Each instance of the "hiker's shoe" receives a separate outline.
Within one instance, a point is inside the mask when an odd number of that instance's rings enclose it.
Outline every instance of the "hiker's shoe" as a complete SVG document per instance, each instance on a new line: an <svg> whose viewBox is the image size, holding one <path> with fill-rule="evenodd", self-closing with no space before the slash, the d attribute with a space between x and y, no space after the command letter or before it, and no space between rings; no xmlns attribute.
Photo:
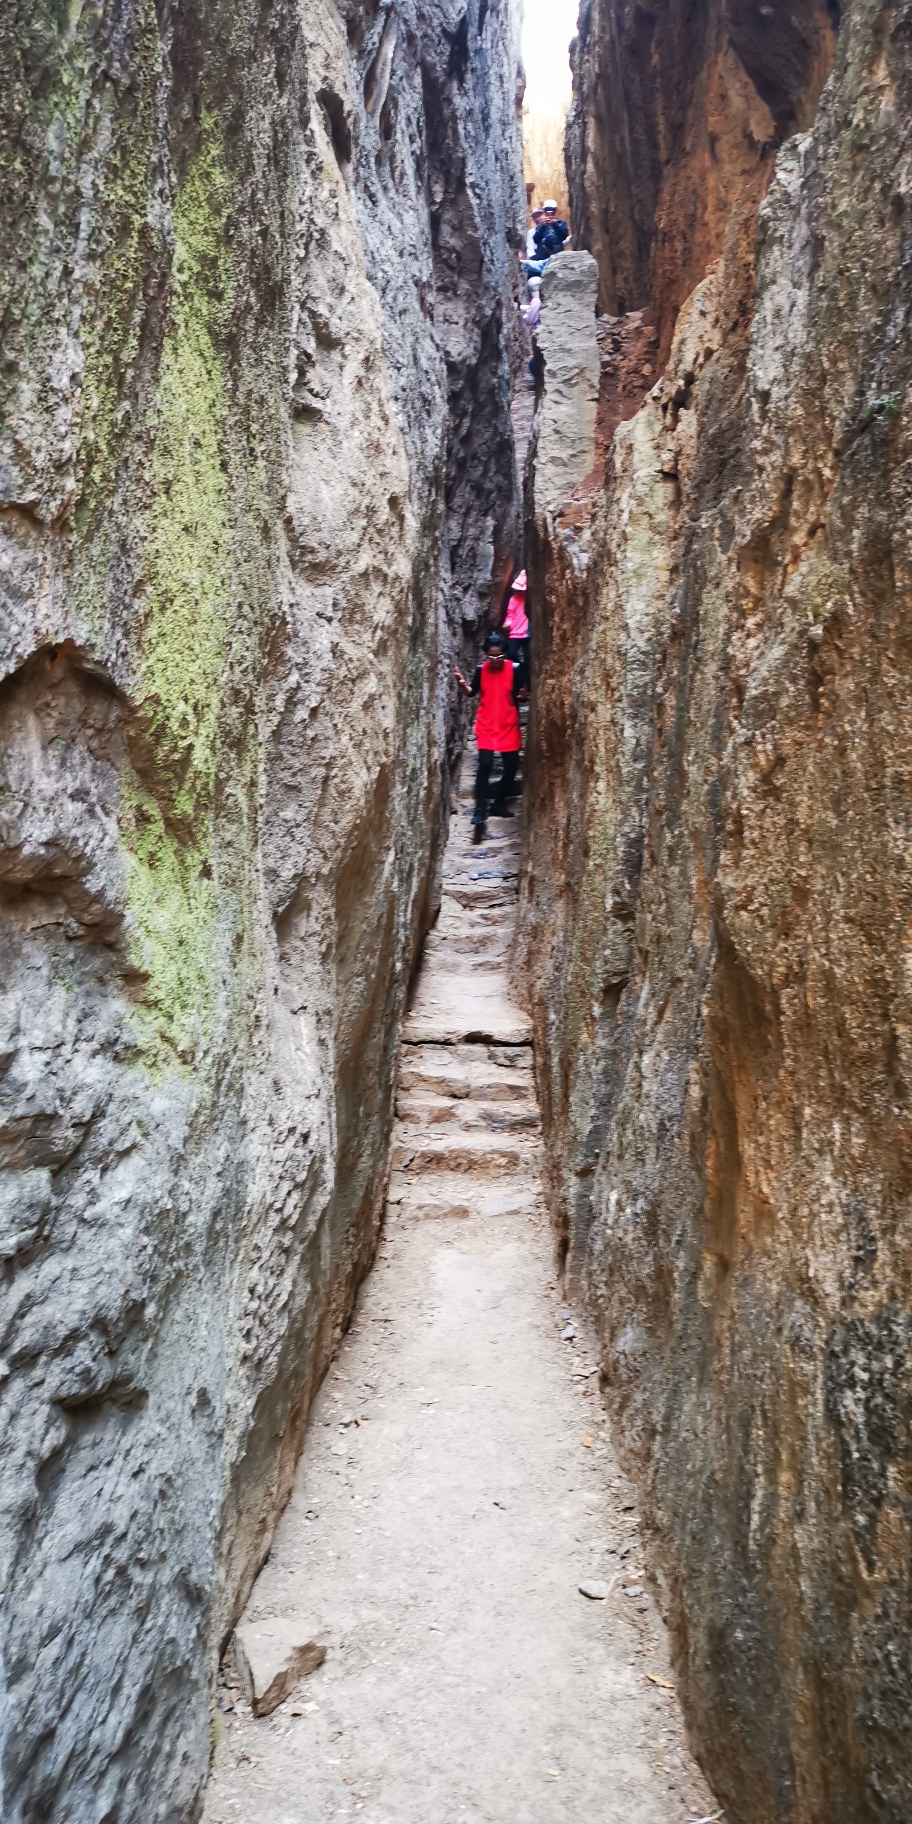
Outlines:
<svg viewBox="0 0 912 1824"><path fill-rule="evenodd" d="M497 818L514 818L514 812L505 806L500 806L496 805L492 805L490 815Z"/></svg>
<svg viewBox="0 0 912 1824"><path fill-rule="evenodd" d="M478 809L472 811L471 822L473 827L484 827L486 820L486 814Z"/></svg>

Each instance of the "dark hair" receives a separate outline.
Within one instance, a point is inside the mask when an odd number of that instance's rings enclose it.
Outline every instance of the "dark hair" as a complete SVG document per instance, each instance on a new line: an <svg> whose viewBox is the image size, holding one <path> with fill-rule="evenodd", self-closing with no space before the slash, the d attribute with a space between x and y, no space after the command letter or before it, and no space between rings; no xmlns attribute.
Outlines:
<svg viewBox="0 0 912 1824"><path fill-rule="evenodd" d="M484 643L484 649L501 651L505 649L506 643L502 635L495 631L491 631L486 637Z"/></svg>

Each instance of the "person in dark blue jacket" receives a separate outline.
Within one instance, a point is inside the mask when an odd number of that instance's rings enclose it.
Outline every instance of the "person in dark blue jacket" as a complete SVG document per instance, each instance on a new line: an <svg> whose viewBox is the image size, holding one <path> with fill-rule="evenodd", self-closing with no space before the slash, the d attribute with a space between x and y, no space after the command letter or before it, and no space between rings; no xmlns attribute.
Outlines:
<svg viewBox="0 0 912 1824"><path fill-rule="evenodd" d="M550 198L543 204L544 216L534 233L537 260L545 260L563 251L570 233L567 221L557 219L557 202Z"/></svg>

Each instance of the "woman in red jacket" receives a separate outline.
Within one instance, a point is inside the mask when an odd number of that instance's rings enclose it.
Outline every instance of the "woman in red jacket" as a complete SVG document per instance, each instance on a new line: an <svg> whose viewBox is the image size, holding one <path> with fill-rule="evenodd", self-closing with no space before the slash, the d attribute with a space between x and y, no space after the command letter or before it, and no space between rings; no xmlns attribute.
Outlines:
<svg viewBox="0 0 912 1824"><path fill-rule="evenodd" d="M466 695L478 695L480 699L475 724L478 763L475 785L475 803L472 819L473 826L482 826L486 823L488 790L495 754L500 753L503 759L502 778L496 784L490 813L498 817L513 817L506 801L513 793L521 746L521 733L518 704L527 693L518 687L517 675L519 668L505 658L505 641L499 633L490 633L484 643L487 659L477 666L470 686L458 668L454 668L458 685Z"/></svg>

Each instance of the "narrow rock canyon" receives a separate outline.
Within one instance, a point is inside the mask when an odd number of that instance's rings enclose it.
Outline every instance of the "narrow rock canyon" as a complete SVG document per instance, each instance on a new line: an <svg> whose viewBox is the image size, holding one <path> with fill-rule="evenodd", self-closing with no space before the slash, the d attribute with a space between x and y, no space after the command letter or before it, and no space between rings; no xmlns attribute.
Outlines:
<svg viewBox="0 0 912 1824"><path fill-rule="evenodd" d="M359 1813L371 1823L906 1824L912 1815L912 1122L909 1085L910 713L912 14L902 0L839 8L833 0L581 0L566 148L574 244L545 270L533 344L521 326L523 77L517 0L13 0L0 27L0 731L0 1631L0 1817L8 1824L314 1824ZM471 720L452 670L471 672L520 565L528 567L533 676L515 818L473 841Z"/></svg>

